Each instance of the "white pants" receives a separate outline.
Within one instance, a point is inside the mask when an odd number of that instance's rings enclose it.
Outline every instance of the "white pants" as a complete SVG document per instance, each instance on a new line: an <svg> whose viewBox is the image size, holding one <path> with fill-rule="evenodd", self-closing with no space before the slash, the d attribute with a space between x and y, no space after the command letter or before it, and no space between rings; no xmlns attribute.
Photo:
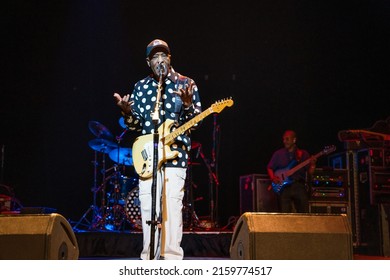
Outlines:
<svg viewBox="0 0 390 280"><path fill-rule="evenodd" d="M167 260L176 260L183 259L184 253L180 245L182 240L183 230L182 212L184 191L186 172L186 168L162 168L157 174L156 193L156 219L161 220L161 224L155 226L154 253L154 259L160 259L160 256ZM151 190L153 178L139 181L139 195L142 221L143 237L143 249L141 253L141 259L150 260L150 245L151 225L146 223L151 220L152 197Z"/></svg>

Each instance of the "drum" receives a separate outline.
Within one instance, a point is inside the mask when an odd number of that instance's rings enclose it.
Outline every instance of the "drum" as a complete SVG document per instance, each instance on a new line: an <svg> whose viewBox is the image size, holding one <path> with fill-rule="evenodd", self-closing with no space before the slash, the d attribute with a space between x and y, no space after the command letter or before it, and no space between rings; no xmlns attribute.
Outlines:
<svg viewBox="0 0 390 280"><path fill-rule="evenodd" d="M124 206L125 206L127 196L129 192L133 189L138 186L138 178L133 177L129 177L121 175L118 179L114 179L110 182L112 186L113 186L111 190L108 194L108 200L110 203L114 205L118 204Z"/></svg>
<svg viewBox="0 0 390 280"><path fill-rule="evenodd" d="M127 194L134 188L138 186L138 178L134 177L129 177L121 175L119 179L120 188L120 192L123 198L126 198Z"/></svg>
<svg viewBox="0 0 390 280"><path fill-rule="evenodd" d="M141 211L140 208L139 192L139 188L138 186L134 188L128 193L126 200L126 205L125 210L128 222L131 224L132 228L137 229L142 229Z"/></svg>

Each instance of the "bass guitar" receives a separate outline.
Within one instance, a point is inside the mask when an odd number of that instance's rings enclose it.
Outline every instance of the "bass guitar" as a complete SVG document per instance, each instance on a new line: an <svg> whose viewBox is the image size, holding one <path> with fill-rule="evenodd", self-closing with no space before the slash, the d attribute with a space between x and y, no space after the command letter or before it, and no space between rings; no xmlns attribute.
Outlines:
<svg viewBox="0 0 390 280"><path fill-rule="evenodd" d="M329 146L325 146L323 150L311 157L295 166L294 166L297 162L293 161L285 168L277 170L273 174L281 179L280 183L276 183L272 182L272 188L275 193L279 194L287 184L291 184L292 182L291 178L289 177L299 170L307 165L311 162L312 158L316 159L323 155L325 155L335 151L336 147L333 145Z"/></svg>
<svg viewBox="0 0 390 280"><path fill-rule="evenodd" d="M213 113L220 113L226 106L231 107L234 101L231 98L222 100L216 102L208 108L208 109L197 115L186 123L177 128L171 132L171 129L174 123L174 120L167 120L163 123L162 123L158 129L159 138L158 147L158 159L157 168L159 169L163 163L170 159L174 158L178 155L179 151L172 151L169 146L176 140L174 139L189 129L209 115ZM153 143L154 134L148 134L137 137L135 140L132 147L132 151L134 167L137 173L141 179L145 179L150 178L153 174L153 160L154 156Z"/></svg>

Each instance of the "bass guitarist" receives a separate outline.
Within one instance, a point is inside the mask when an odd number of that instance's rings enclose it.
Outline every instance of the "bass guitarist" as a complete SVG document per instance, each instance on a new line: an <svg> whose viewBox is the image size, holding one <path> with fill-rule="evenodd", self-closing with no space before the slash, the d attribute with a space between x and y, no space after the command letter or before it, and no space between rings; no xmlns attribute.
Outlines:
<svg viewBox="0 0 390 280"><path fill-rule="evenodd" d="M175 72L171 64L171 50L166 42L156 38L148 44L146 50L146 62L152 73L137 82L134 87L132 94L121 96L117 93L114 94L115 101L120 108L124 117L124 121L129 130L137 132L148 139L155 134L155 130L159 131L160 136L168 130L173 130L180 125L187 122L201 113L201 104L196 84L192 79ZM183 231L182 212L185 180L188 163L188 154L191 149L190 131L188 130L176 137L159 157L160 159L168 153L176 155L162 163L157 170L155 214L159 223L158 228L155 232L155 242L151 242L151 226L146 222L151 220L152 198L151 188L153 181L152 177L140 177L139 184L139 194L143 235L143 249L141 253L141 259L155 259L178 260L183 259L183 250L181 246ZM147 164L149 159L153 157L153 141L142 143L143 148L140 155L133 155L134 165L136 160L144 159ZM165 127L165 123L175 123L175 126ZM150 244L154 244L154 248L151 248ZM197 125L191 128L195 129Z"/></svg>
<svg viewBox="0 0 390 280"><path fill-rule="evenodd" d="M295 131L291 130L286 130L283 135L283 141L284 147L274 152L267 166L267 172L272 182L273 189L278 195L280 207L280 211L283 213L289 213L293 212L302 213L309 213L309 195L306 186L306 180L308 176L314 173L316 166L316 158L311 156L306 150L298 148L297 143L297 136ZM311 157L310 163L297 170L292 174L285 176L285 171L291 170L295 166L304 161L310 159Z"/></svg>

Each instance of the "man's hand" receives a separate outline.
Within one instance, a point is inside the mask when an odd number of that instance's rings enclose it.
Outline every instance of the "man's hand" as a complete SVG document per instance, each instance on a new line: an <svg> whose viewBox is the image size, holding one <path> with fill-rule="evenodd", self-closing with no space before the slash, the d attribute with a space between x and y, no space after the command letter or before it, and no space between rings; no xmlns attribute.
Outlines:
<svg viewBox="0 0 390 280"><path fill-rule="evenodd" d="M131 106L133 105L134 101L129 101L130 97L130 95L129 94L125 95L122 98L118 93L114 93L114 98L116 101L116 103L121 109L125 114L127 114L131 113Z"/></svg>
<svg viewBox="0 0 390 280"><path fill-rule="evenodd" d="M277 176L275 176L272 178L272 182L275 184L279 184L282 183L281 179Z"/></svg>
<svg viewBox="0 0 390 280"><path fill-rule="evenodd" d="M179 85L178 91L173 92L178 95L181 99L185 108L187 108L192 105L193 91L194 84L187 84L186 82L183 89L182 85Z"/></svg>

